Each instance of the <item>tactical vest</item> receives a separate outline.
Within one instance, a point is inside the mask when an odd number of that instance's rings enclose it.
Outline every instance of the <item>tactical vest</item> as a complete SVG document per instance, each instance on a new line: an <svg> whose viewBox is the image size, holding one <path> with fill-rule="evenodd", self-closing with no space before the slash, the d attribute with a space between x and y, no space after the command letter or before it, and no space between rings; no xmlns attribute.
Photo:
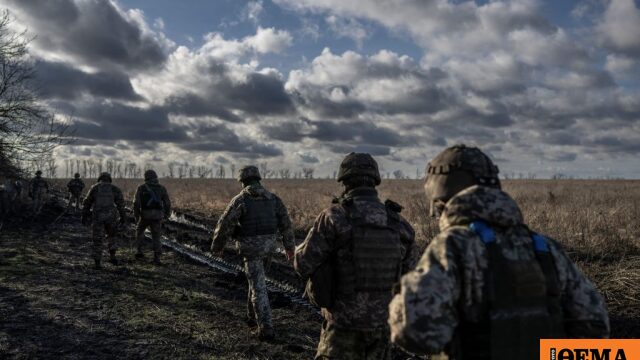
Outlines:
<svg viewBox="0 0 640 360"><path fill-rule="evenodd" d="M250 237L262 235L269 235L276 234L278 230L278 224L276 214L276 200L273 198L268 198L260 197L256 198L251 196L244 196L244 207L245 211L239 221L240 225L235 235L242 237Z"/></svg>
<svg viewBox="0 0 640 360"><path fill-rule="evenodd" d="M101 183L97 185L94 204L93 206L94 210L107 210L111 209L115 207L115 197L113 191L112 185L108 183Z"/></svg>
<svg viewBox="0 0 640 360"><path fill-rule="evenodd" d="M539 359L539 338L560 338L564 336L564 329L561 302L561 289L553 259L549 249L547 239L537 234L532 234L534 258L530 260L512 260L505 257L495 239L495 233L491 227L481 220L470 224L469 228L477 233L486 247L488 255L488 268L485 273L484 303L479 305L479 310L486 316L480 321L472 322L463 318L457 330L455 348L451 358L469 360L501 360L514 359L535 360Z"/></svg>
<svg viewBox="0 0 640 360"><path fill-rule="evenodd" d="M398 213L386 206L387 218L387 225L369 222L365 215L348 199L341 204L347 213L352 228L350 238L344 248L338 249L337 254L338 259L336 268L337 292L338 297L348 298L353 296L357 293L391 293L393 286L400 278L404 253L404 249L398 228L400 220ZM377 197L370 200L378 202Z"/></svg>
<svg viewBox="0 0 640 360"><path fill-rule="evenodd" d="M142 185L140 197L141 197L141 210L164 210L164 204L160 196L157 191L153 189L153 187L146 184Z"/></svg>
<svg viewBox="0 0 640 360"><path fill-rule="evenodd" d="M84 184L81 180L77 179L73 179L68 185L69 190L73 192L77 192L82 190L84 188Z"/></svg>

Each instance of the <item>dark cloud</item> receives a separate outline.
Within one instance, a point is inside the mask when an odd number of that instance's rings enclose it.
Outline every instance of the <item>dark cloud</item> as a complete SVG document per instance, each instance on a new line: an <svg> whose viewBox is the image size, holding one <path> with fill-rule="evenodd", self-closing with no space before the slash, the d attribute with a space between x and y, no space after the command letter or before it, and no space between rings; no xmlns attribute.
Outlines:
<svg viewBox="0 0 640 360"><path fill-rule="evenodd" d="M253 140L241 138L233 131L223 124L210 124L191 129L194 135L187 141L177 145L185 150L202 152L223 151L240 154L251 155L259 157L268 157L279 156L283 154L281 149L274 145L259 143Z"/></svg>
<svg viewBox="0 0 640 360"><path fill-rule="evenodd" d="M312 164L317 163L319 163L319 159L315 156L308 154L298 154L298 155L303 162L306 163Z"/></svg>
<svg viewBox="0 0 640 360"><path fill-rule="evenodd" d="M38 35L35 41L36 46L51 51L62 53L67 56L73 56L86 65L98 68L117 66L128 69L145 70L163 64L167 57L166 46L160 38L144 31L138 22L117 9L111 1L35 0L5 0L12 10L18 13L20 19L28 25L30 31Z"/></svg>
<svg viewBox="0 0 640 360"><path fill-rule="evenodd" d="M169 122L168 114L160 108L140 108L114 103L101 103L97 102L86 106L75 109L75 116L84 120L75 122L76 135L81 138L108 140L149 141L160 142L179 142L188 140L185 130Z"/></svg>
<svg viewBox="0 0 640 360"><path fill-rule="evenodd" d="M374 156L385 156L390 155L390 148L385 146L365 145L359 145L337 144L332 144L327 147L333 152L339 154L347 154L353 152L359 152L368 153Z"/></svg>
<svg viewBox="0 0 640 360"><path fill-rule="evenodd" d="M114 71L109 73L101 72L91 74L76 69L66 64L41 61L37 61L35 65L36 79L39 86L39 92L44 98L53 99L62 99L71 100L79 97L86 93L95 96L123 100L141 100L141 98L134 90L127 75L118 71Z"/></svg>

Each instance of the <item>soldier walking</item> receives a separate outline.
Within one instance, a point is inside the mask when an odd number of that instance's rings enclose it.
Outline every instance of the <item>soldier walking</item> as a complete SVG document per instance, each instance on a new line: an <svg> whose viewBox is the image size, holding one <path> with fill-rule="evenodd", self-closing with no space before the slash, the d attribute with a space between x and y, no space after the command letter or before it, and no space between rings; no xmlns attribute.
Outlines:
<svg viewBox="0 0 640 360"><path fill-rule="evenodd" d="M46 200L46 195L49 190L49 185L47 181L42 177L42 171L39 170L35 172L35 177L31 180L29 190L29 195L32 200L32 212L34 216L39 215Z"/></svg>
<svg viewBox="0 0 640 360"><path fill-rule="evenodd" d="M275 249L276 245L277 234L279 233L288 259L293 258L294 246L294 235L291 222L286 208L280 198L266 190L260 183L261 177L256 166L247 166L240 169L238 181L242 183L243 189L237 196L233 198L219 220L213 236L211 251L222 257L225 244L231 238L235 239L238 252L244 259L244 269L248 281L247 324L258 323L258 337L262 340L272 340L275 336L273 328L271 310L266 287L264 262Z"/></svg>
<svg viewBox="0 0 640 360"><path fill-rule="evenodd" d="M425 191L431 203L431 215L439 217L440 234L432 240L415 269L402 278L399 292L391 303L389 320L392 341L410 351L419 354L438 354L453 359L473 359L486 360L518 359L531 360L539 358L539 338L603 338L609 336L609 322L604 300L591 282L587 280L557 242L533 231L525 225L519 207L509 195L502 191L497 168L489 158L477 148L457 145L444 150L428 164Z"/></svg>
<svg viewBox="0 0 640 360"><path fill-rule="evenodd" d="M75 172L74 178L68 182L67 186L69 194L69 199L67 209L68 210L72 209L73 203L75 203L75 209L76 213L80 208L81 204L82 193L85 186L84 182L80 178L80 174Z"/></svg>
<svg viewBox="0 0 640 360"><path fill-rule="evenodd" d="M393 295L392 288L402 275L413 268L417 259L417 249L414 238L414 230L400 214L402 207L391 201L381 202L375 188L381 181L377 163L368 153L350 153L341 163L337 180L345 187L342 196L320 214L305 240L296 250L294 265L297 272L305 279L312 278L333 284L330 288L321 287L317 290L335 295L316 293L312 296L326 298L320 304L324 319L315 359L390 359L389 329L387 325L388 305ZM322 272L333 279L318 279L317 272Z"/></svg>
<svg viewBox="0 0 640 360"><path fill-rule="evenodd" d="M91 224L93 243L92 252L96 269L100 269L103 246L103 242L106 234L111 263L115 265L119 265L116 255L116 251L117 247L115 239L117 231L117 217L119 213L120 224L124 225L126 218L124 206L124 199L121 190L112 183L112 179L109 173L103 172L100 175L96 184L91 187L83 203L82 222L85 226Z"/></svg>
<svg viewBox="0 0 640 360"><path fill-rule="evenodd" d="M148 227L151 231L154 254L154 263L161 266L161 254L162 246L160 241L162 233L162 223L163 219L168 219L171 213L171 203L166 188L159 183L157 173L153 170L147 170L144 174L144 178L145 182L137 188L134 199L133 207L134 215L137 226L136 230L137 248L136 259L140 260L144 259L143 248L145 237L144 233Z"/></svg>

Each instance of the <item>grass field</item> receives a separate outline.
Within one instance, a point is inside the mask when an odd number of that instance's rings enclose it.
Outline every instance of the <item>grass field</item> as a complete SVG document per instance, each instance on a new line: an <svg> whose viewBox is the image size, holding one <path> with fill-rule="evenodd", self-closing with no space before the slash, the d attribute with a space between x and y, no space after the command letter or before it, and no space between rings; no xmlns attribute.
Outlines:
<svg viewBox="0 0 640 360"><path fill-rule="evenodd" d="M504 189L512 195L521 207L528 225L536 231L560 241L585 273L594 281L605 296L615 324L623 334L629 327L637 328L640 317L640 234L640 181L604 180L514 180L504 182ZM319 212L330 204L332 198L340 194L340 185L333 180L265 180L264 185L282 198L291 215L298 237L304 237ZM240 185L235 180L201 179L160 179L162 183L167 187L175 207L216 219L221 214L229 200L241 190ZM422 180L385 180L379 189L382 199L391 199L405 206L403 214L416 230L418 244L424 248L428 242L438 231L437 222L428 216L428 203L424 195ZM113 182L122 189L127 199L131 199L140 180L118 179Z"/></svg>

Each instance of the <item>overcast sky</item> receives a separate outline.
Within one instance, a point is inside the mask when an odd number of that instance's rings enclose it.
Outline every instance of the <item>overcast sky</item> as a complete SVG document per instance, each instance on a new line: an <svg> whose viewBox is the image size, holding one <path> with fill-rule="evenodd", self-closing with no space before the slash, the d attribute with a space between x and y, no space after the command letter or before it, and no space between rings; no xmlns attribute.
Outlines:
<svg viewBox="0 0 640 360"><path fill-rule="evenodd" d="M30 48L42 97L57 114L73 118L78 143L59 150L59 157L105 158L151 162L162 171L162 163L177 161L196 165L269 163L271 168L315 167L320 175L331 174L346 153L353 151L371 152L387 172L400 169L413 176L442 148L460 142L477 145L491 154L504 173L532 172L544 177L557 172L579 176L609 176L640 177L640 13L638 0L533 1L359 0L186 0L0 0L16 19L13 26L36 36Z"/></svg>

